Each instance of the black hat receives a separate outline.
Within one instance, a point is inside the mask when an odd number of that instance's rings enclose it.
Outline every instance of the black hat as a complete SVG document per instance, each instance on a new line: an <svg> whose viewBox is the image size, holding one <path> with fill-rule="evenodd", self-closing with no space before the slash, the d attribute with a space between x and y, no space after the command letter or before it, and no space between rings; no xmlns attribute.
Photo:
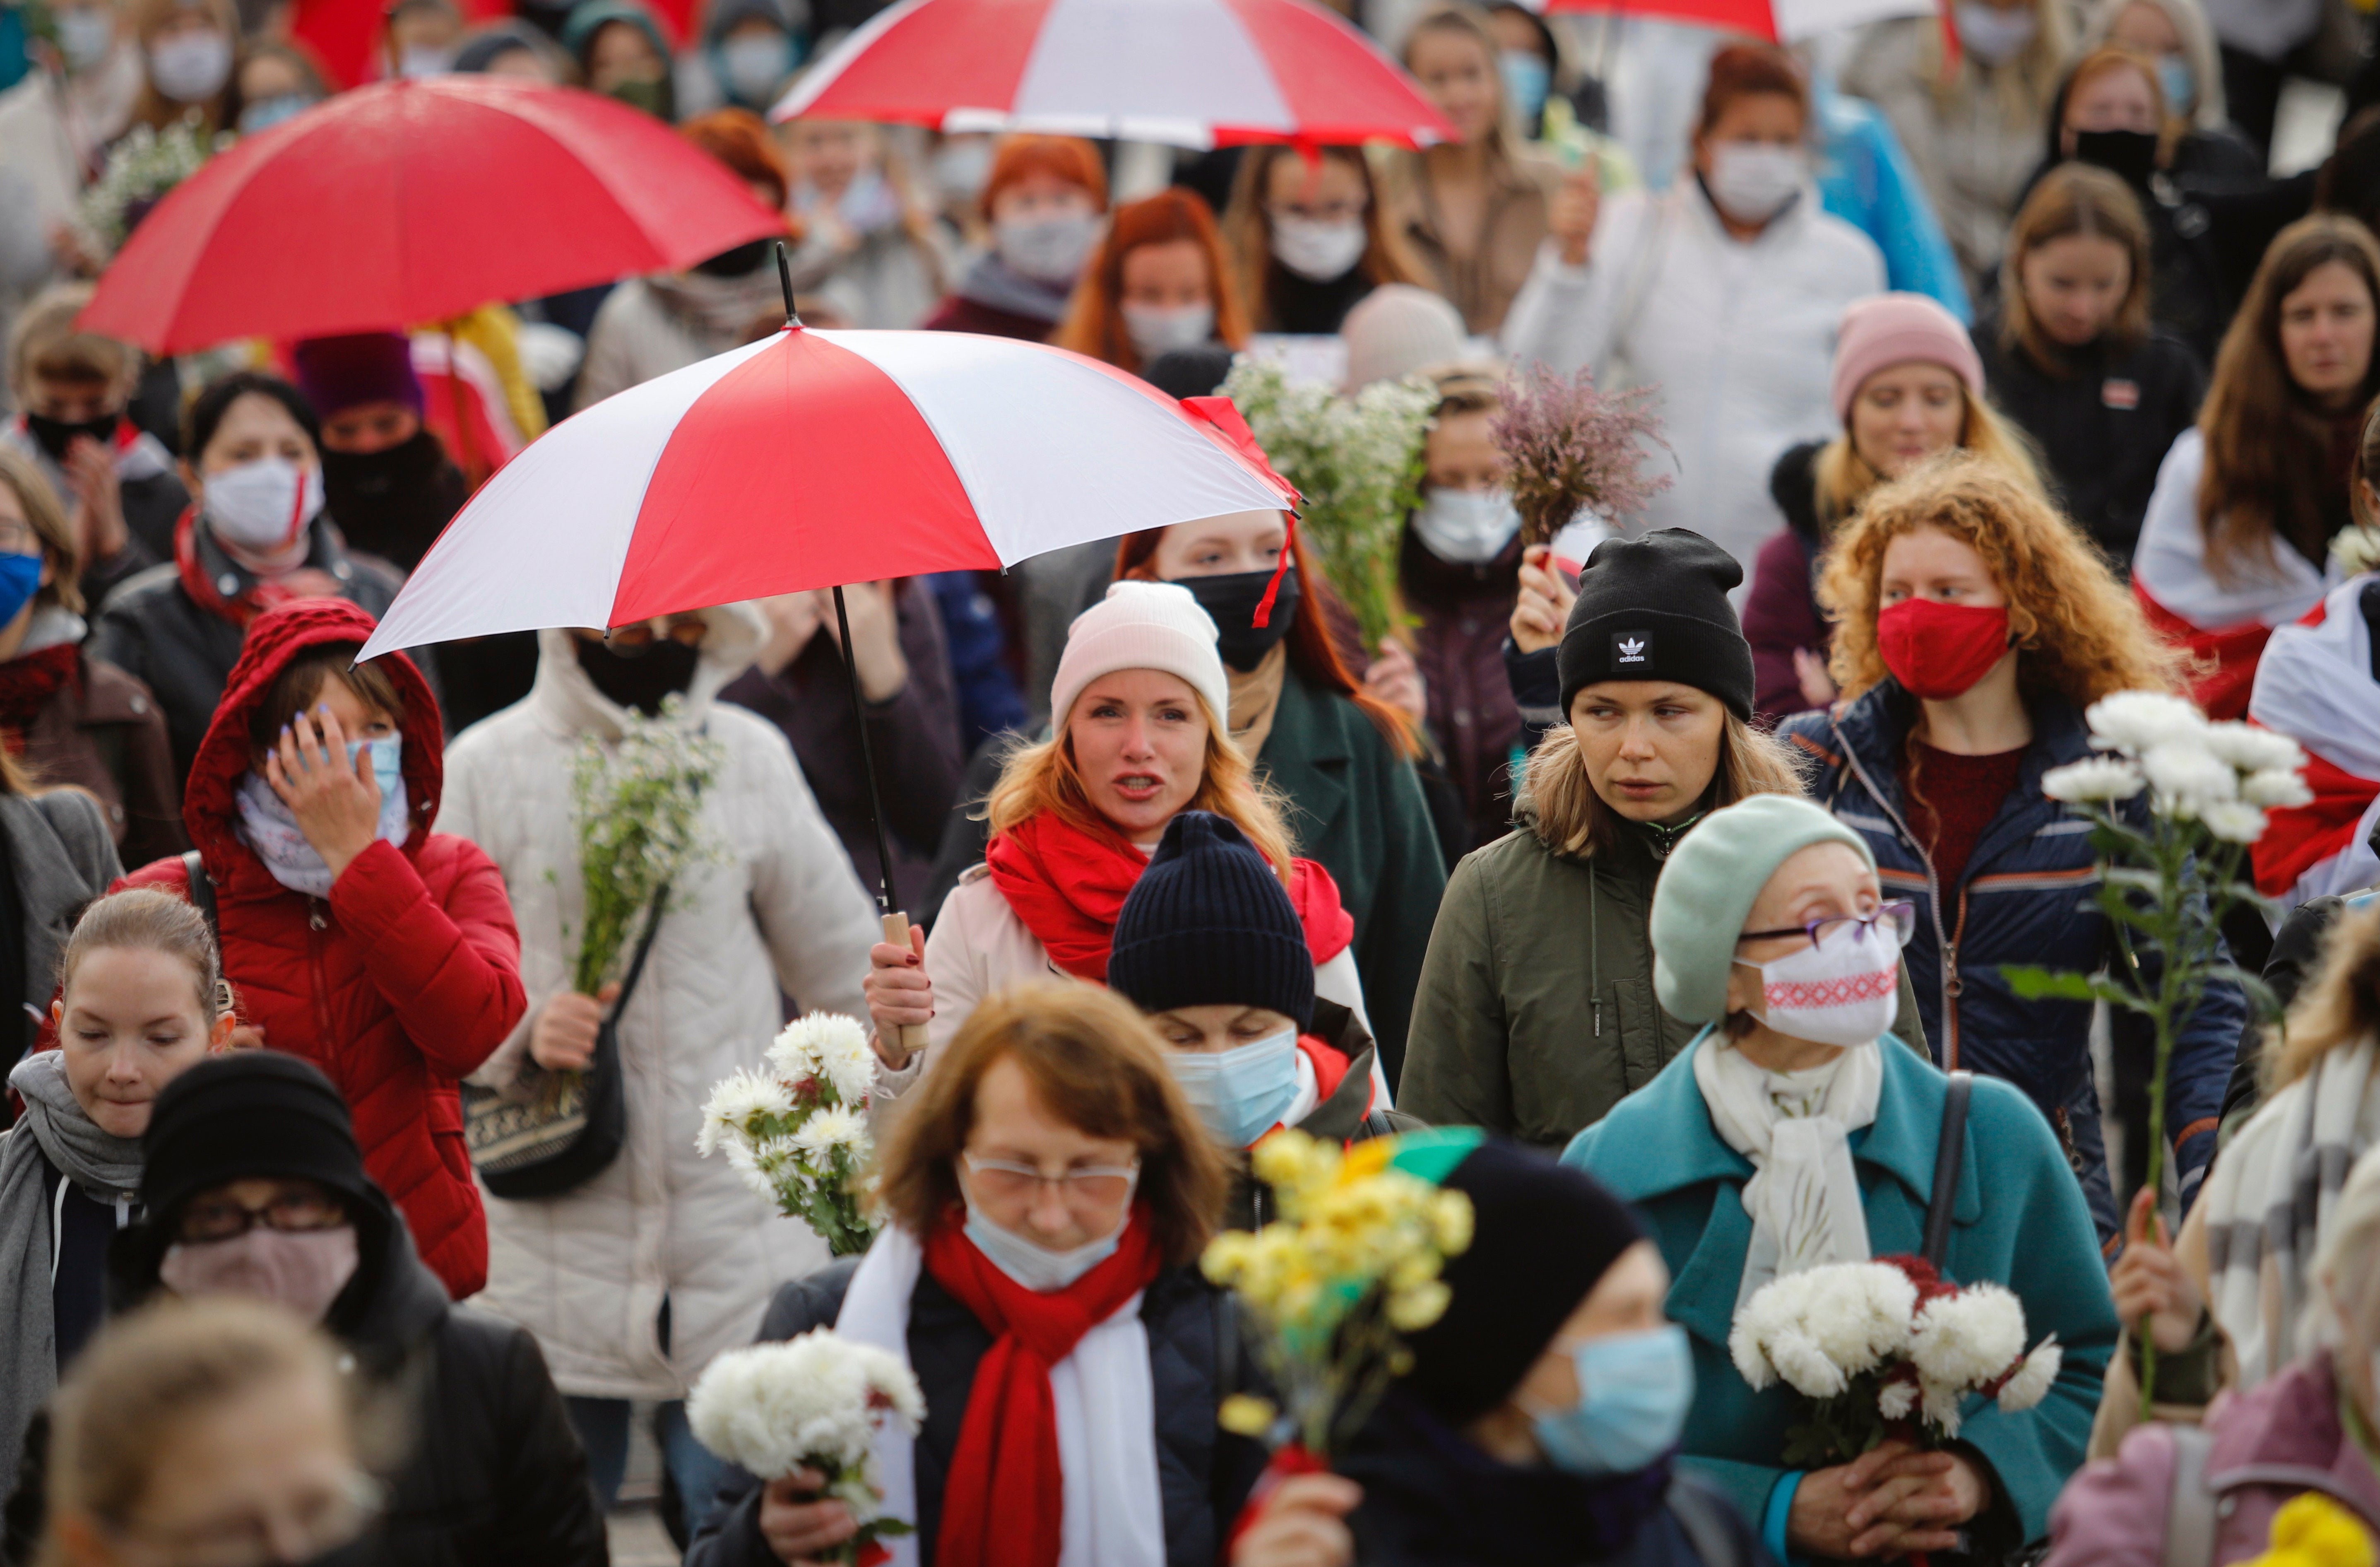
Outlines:
<svg viewBox="0 0 2380 1567"><path fill-rule="evenodd" d="M1160 845L1117 915L1107 974L1108 985L1148 1014L1215 1003L1269 1009L1293 1019L1302 1031L1312 1022L1315 966L1300 917L1273 869L1229 818L1203 811L1183 811L1169 823Z"/></svg>
<svg viewBox="0 0 2380 1567"><path fill-rule="evenodd" d="M1516 1144L1490 1139L1473 1150L1439 1184L1470 1196L1475 1233L1468 1249L1448 1261L1442 1277L1451 1292L1449 1308L1436 1323L1407 1340L1415 1360L1402 1384L1443 1420L1459 1427L1499 1406L1517 1387L1560 1330L1621 1255L1645 1235L1631 1209L1591 1176Z"/></svg>
<svg viewBox="0 0 2380 1567"><path fill-rule="evenodd" d="M1176 399L1217 395L1232 366L1233 351L1226 346L1200 346L1187 348L1171 349L1158 356L1142 371L1143 379Z"/></svg>
<svg viewBox="0 0 2380 1567"><path fill-rule="evenodd" d="M239 1179L273 1177L311 1180L351 1199L359 1209L378 1206L378 1196L366 1174L347 1106L328 1078L310 1063L273 1051L254 1049L210 1058L175 1078L156 1099L142 1143L141 1200L153 1220L168 1218L198 1194Z"/></svg>
<svg viewBox="0 0 2380 1567"><path fill-rule="evenodd" d="M1727 593L1742 581L1743 570L1733 555L1688 528L1668 528L1633 540L1609 539L1597 545L1585 567L1557 656L1561 710L1566 718L1576 693L1585 686L1605 680L1668 680L1695 686L1719 698L1740 720L1751 720L1755 677L1750 647Z"/></svg>

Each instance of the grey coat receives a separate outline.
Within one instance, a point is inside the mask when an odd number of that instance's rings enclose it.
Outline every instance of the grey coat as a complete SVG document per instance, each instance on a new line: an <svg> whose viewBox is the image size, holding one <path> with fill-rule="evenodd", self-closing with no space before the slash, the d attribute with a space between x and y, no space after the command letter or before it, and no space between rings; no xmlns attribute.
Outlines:
<svg viewBox="0 0 2380 1567"><path fill-rule="evenodd" d="M55 979L58 962L74 924L86 905L104 893L123 873L108 822L98 801L79 789L65 788L31 796L0 796L0 822L21 905L27 998L43 994Z"/></svg>

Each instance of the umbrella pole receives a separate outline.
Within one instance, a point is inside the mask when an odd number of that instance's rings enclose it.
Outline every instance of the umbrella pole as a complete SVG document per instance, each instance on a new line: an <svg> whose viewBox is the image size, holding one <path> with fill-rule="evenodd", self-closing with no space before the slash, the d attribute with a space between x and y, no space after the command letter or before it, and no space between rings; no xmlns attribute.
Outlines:
<svg viewBox="0 0 2380 1567"><path fill-rule="evenodd" d="M863 695L854 654L844 587L837 584L832 592L848 693L859 741L876 846L880 877L876 894L884 942L907 950L910 946L909 924L905 912L893 909L890 849L877 768L874 762ZM926 1029L915 1025L901 1027L900 1048L909 1054L926 1048Z"/></svg>

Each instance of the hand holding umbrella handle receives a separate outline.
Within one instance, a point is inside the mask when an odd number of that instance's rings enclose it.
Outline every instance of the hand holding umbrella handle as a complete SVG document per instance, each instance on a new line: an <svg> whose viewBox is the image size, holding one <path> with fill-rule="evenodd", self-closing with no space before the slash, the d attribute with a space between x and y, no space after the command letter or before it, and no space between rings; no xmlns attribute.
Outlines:
<svg viewBox="0 0 2380 1567"><path fill-rule="evenodd" d="M883 942L907 951L911 945L910 925L905 911L889 911L880 917ZM920 1025L904 1025L897 1028L897 1047L905 1057L912 1057L928 1047L928 1028Z"/></svg>

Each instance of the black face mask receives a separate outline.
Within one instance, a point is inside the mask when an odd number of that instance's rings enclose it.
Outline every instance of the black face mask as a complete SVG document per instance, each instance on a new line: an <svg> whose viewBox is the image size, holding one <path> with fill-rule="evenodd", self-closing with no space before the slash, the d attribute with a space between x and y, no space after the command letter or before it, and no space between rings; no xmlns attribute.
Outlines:
<svg viewBox="0 0 2380 1567"><path fill-rule="evenodd" d="M2159 139L2155 134L2130 130L2077 131L2074 156L2077 161L2098 166L2115 175L2135 188L2146 188L2156 169Z"/></svg>
<svg viewBox="0 0 2380 1567"><path fill-rule="evenodd" d="M666 637L659 638L641 650L619 648L574 637L575 650L579 663L598 690L612 701L650 717L658 715L663 698L686 692L699 662L700 650Z"/></svg>
<svg viewBox="0 0 2380 1567"><path fill-rule="evenodd" d="M1299 576L1293 565L1281 573L1280 589L1266 626L1254 626L1254 614L1275 574L1271 568L1253 572L1175 578L1172 582L1189 590L1219 628L1218 650L1224 663L1243 673L1250 672L1282 640L1295 621L1300 600Z"/></svg>
<svg viewBox="0 0 2380 1567"><path fill-rule="evenodd" d="M110 412L84 421L73 422L29 412L26 416L28 428L44 453L55 462L64 464L71 443L79 436L89 436L104 447L113 442L121 420L121 413Z"/></svg>
<svg viewBox="0 0 2380 1567"><path fill-rule="evenodd" d="M738 277L749 274L769 260L774 240L763 237L722 252L697 264L692 270L705 275L722 278Z"/></svg>
<svg viewBox="0 0 2380 1567"><path fill-rule="evenodd" d="M355 521L363 512L383 508L430 488L443 451L433 433L424 428L406 442L369 454L336 452L326 447L321 452L326 504L334 517Z"/></svg>

